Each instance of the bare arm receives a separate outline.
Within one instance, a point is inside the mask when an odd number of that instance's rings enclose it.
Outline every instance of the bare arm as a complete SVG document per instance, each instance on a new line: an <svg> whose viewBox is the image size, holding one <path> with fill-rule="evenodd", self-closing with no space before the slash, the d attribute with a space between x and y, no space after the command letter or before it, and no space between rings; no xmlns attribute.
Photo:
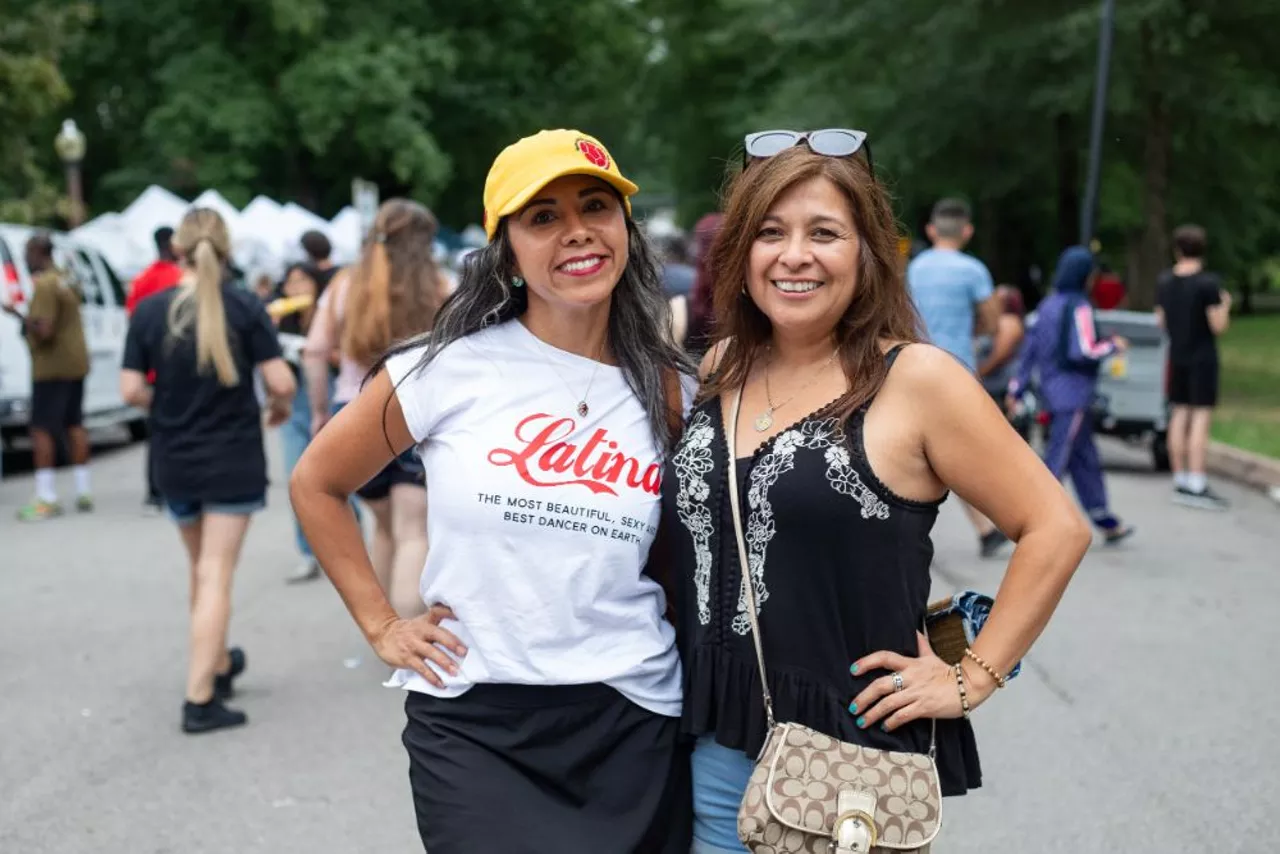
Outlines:
<svg viewBox="0 0 1280 854"><path fill-rule="evenodd" d="M312 428L313 435L328 421L330 409L329 391L330 379L330 356L336 336L335 314L331 303L341 282L334 282L322 297L308 332L305 345L301 355L302 378L306 385L311 408Z"/></svg>
<svg viewBox="0 0 1280 854"><path fill-rule="evenodd" d="M912 386L923 403L921 424L926 457L939 479L965 501L980 511L1017 544L997 595L996 604L973 650L1003 675L1026 654L1048 621L1092 539L1088 525L1064 489L1026 442L1022 442L979 385L964 377L962 368L935 351L916 347ZM984 674L973 672L970 683L990 692L995 686Z"/></svg>
<svg viewBox="0 0 1280 854"><path fill-rule="evenodd" d="M272 426L278 426L288 420L291 411L292 401L296 392L296 385L292 371L283 358L274 358L261 363L259 366L268 397L268 423Z"/></svg>
<svg viewBox="0 0 1280 854"><path fill-rule="evenodd" d="M1163 330L1167 330L1167 324L1165 315L1163 310L1160 306L1156 306L1153 311L1155 316L1158 327Z"/></svg>
<svg viewBox="0 0 1280 854"><path fill-rule="evenodd" d="M1002 310L1001 299L998 293L993 293L988 298L978 305L975 327L975 333L980 335L987 334L994 334L997 330Z"/></svg>
<svg viewBox="0 0 1280 854"><path fill-rule="evenodd" d="M1024 337L1024 330L1022 322L1016 315L1004 314L999 318L990 355L978 368L978 375L983 378L1001 367L1014 357Z"/></svg>
<svg viewBox="0 0 1280 854"><path fill-rule="evenodd" d="M728 340L722 340L706 352L699 366L699 382L705 382L710 375L717 369L726 349L728 344Z"/></svg>
<svg viewBox="0 0 1280 854"><path fill-rule="evenodd" d="M1232 298L1229 291L1223 290L1220 293L1220 303L1206 307L1206 317L1211 330L1216 335L1221 335L1226 332L1230 325L1230 311L1232 304Z"/></svg>
<svg viewBox="0 0 1280 854"><path fill-rule="evenodd" d="M317 433L330 419L330 370L340 364L336 357L339 340L340 322L336 302L345 291L348 279L345 273L339 273L317 303L315 315L309 328L301 358L303 379L306 383L312 411L312 434Z"/></svg>
<svg viewBox="0 0 1280 854"><path fill-rule="evenodd" d="M145 373L125 368L121 370L120 383L121 397L126 404L148 412L151 407L154 392L147 382Z"/></svg>
<svg viewBox="0 0 1280 854"><path fill-rule="evenodd" d="M320 565L329 577L365 638L386 663L414 669L438 687L443 683L422 661L427 657L447 671L456 673L456 665L437 644L442 644L461 657L467 652L457 638L437 625L448 609L435 608L415 620L400 620L376 578L357 520L348 503L350 495L414 443L386 370L382 371L312 439L290 478L290 497L297 517Z"/></svg>
<svg viewBox="0 0 1280 854"><path fill-rule="evenodd" d="M1087 524L1062 487L1027 444L1021 441L983 390L956 362L932 347L910 347L898 360L906 395L919 402L912 428L918 431L928 465L940 481L989 518L1017 544L997 594L996 604L972 650L1003 676L1025 655L1047 624L1092 538ZM909 689L895 694L888 676L873 681L855 700L858 709L866 711L860 727L883 719L890 730L921 717L959 717L960 704L953 670L928 652L922 641L921 657L913 660L892 652L875 652L856 663L859 672L912 669L904 675ZM996 690L995 680L968 658L962 664L971 705L975 708Z"/></svg>

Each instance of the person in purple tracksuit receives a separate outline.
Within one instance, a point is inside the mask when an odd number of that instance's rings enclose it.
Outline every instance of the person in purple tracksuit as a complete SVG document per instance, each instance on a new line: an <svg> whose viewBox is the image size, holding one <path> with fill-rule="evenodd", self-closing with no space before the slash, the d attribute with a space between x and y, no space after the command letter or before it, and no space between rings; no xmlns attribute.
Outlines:
<svg viewBox="0 0 1280 854"><path fill-rule="evenodd" d="M1038 392L1042 407L1050 416L1049 436L1043 460L1058 479L1069 473L1078 498L1107 544L1116 543L1133 533L1133 527L1125 524L1110 511L1094 436L1092 408L1100 365L1109 357L1127 349L1128 342L1120 336L1099 338L1088 293L1096 278L1096 263L1090 251L1080 245L1064 249L1056 267L1052 293L1038 305L1036 323L1028 330L1015 375L1009 382L1010 407L1026 389L1034 370L1038 378Z"/></svg>

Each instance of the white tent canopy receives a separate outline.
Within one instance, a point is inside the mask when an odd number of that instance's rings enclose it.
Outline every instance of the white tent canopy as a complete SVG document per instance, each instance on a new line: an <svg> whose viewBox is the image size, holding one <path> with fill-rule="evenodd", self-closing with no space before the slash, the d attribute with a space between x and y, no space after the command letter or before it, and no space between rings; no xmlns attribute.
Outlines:
<svg viewBox="0 0 1280 854"><path fill-rule="evenodd" d="M330 222L329 235L333 245L335 260L341 264L355 260L359 254L362 236L361 229L361 222L359 213L353 206L345 206Z"/></svg>
<svg viewBox="0 0 1280 854"><path fill-rule="evenodd" d="M150 186L119 215L130 228L146 232L145 238L150 241L152 232L163 226L175 227L189 206L187 202L170 192L156 185Z"/></svg>
<svg viewBox="0 0 1280 854"><path fill-rule="evenodd" d="M101 252L123 278L130 279L157 258L152 235L161 226L176 228L184 215L191 207L207 207L216 210L225 220L231 235L236 263L253 277L263 272L277 278L286 264L304 257L298 240L307 230L316 230L328 236L334 248L334 260L342 264L354 260L359 251L360 235L359 217L352 208L344 208L331 222L292 202L282 204L265 196L257 196L241 211L214 189L206 190L189 202L159 186L151 185L121 212L103 214L72 231L76 237Z"/></svg>

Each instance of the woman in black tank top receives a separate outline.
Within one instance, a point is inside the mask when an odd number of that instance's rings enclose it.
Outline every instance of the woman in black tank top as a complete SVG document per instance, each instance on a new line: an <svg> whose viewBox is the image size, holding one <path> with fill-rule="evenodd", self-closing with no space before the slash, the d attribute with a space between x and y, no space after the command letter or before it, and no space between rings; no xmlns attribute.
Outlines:
<svg viewBox="0 0 1280 854"><path fill-rule="evenodd" d="M703 361L703 391L663 479L663 525L678 581L675 599L686 686L682 728L694 738L695 852L742 851L734 829L738 804L767 731L728 490L736 489L775 716L868 747L922 753L929 749L931 720L937 720L937 759L944 794L960 794L980 784L977 750L966 713L985 701L1039 635L1089 543L1089 532L1070 500L965 368L941 350L919 343L916 317L904 284L892 212L866 160L817 154L801 136L794 147L751 161L730 190L723 228L711 252L719 342ZM931 532L940 506L951 489L980 509L1018 544L992 614L962 668L967 697L963 702L954 670L932 653L920 632L930 594ZM731 477L727 425L736 422L736 484Z"/></svg>

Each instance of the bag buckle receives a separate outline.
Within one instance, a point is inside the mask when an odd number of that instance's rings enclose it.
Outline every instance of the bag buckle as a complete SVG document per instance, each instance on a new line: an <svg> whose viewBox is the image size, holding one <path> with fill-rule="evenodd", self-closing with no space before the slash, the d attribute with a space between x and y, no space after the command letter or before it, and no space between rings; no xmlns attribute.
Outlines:
<svg viewBox="0 0 1280 854"><path fill-rule="evenodd" d="M831 831L832 838L828 848L828 854L867 854L877 845L878 835L874 817L877 801L874 793L864 789L842 788L837 795L837 815Z"/></svg>

